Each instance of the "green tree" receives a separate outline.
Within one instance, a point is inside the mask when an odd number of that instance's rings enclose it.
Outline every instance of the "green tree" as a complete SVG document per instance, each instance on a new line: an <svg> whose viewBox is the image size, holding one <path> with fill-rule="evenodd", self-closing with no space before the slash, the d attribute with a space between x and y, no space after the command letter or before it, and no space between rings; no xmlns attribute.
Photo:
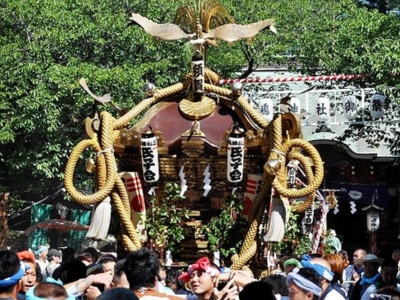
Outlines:
<svg viewBox="0 0 400 300"><path fill-rule="evenodd" d="M211 253L218 251L221 253L221 257L225 260L238 252L243 243L243 240L248 229L248 221L242 217L243 207L241 200L237 196L237 194L232 194L222 205L221 210L217 215L212 217L210 221L203 225L200 230L208 242L208 248Z"/></svg>
<svg viewBox="0 0 400 300"><path fill-rule="evenodd" d="M166 43L155 44L138 26L128 26L128 15L139 7L140 14L151 10L154 14L150 18L166 15L165 20L173 19L174 10L167 4L158 6L154 0L140 6L126 1L109 2L105 1L32 1L9 0L0 2L0 42L2 78L0 82L0 108L2 112L0 127L0 179L5 190L42 190L42 195L50 192L46 189L58 185L62 178L67 157L72 148L82 137L81 121L92 111L93 100L81 89L78 83L81 77L85 77L92 90L100 95L110 91L114 102L125 109L131 107L142 98L142 87L146 80L153 81L159 86L166 86L180 79L185 69L185 61L181 59L180 52L172 51L176 46ZM78 175L85 173L78 172L76 181L84 187L87 178Z"/></svg>
<svg viewBox="0 0 400 300"><path fill-rule="evenodd" d="M147 218L145 226L150 240L153 240L157 247L165 247L165 249L176 253L180 242L185 239L188 234L187 230L184 226L184 222L189 219L188 213L186 209L182 207L182 203L185 199L185 197L180 195L180 187L178 183L167 182L164 189L160 195L151 197L150 203L151 201L151 206L147 213Z"/></svg>

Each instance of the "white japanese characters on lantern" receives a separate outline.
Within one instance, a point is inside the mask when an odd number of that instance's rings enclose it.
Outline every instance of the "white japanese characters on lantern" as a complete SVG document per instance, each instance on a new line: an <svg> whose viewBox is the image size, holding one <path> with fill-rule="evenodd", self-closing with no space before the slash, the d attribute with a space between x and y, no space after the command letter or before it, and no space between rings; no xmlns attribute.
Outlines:
<svg viewBox="0 0 400 300"><path fill-rule="evenodd" d="M237 125L234 125L229 137L228 136L227 159L227 178L229 182L233 183L237 183L242 181L243 177L244 155L244 130Z"/></svg>
<svg viewBox="0 0 400 300"><path fill-rule="evenodd" d="M329 120L330 112L330 101L328 98L324 97L320 97L317 102L315 110L317 115L318 121L322 122L326 122Z"/></svg>
<svg viewBox="0 0 400 300"><path fill-rule="evenodd" d="M157 139L152 130L150 130L142 134L141 139L141 148L142 162L143 176L145 181L149 183L153 183L159 180L159 165L158 156Z"/></svg>
<svg viewBox="0 0 400 300"><path fill-rule="evenodd" d="M370 102L370 113L372 118L382 118L384 114L385 101L385 97L383 95L379 94L375 94L375 95L371 97Z"/></svg>
<svg viewBox="0 0 400 300"><path fill-rule="evenodd" d="M274 100L266 98L268 99L261 99L259 102L259 110L262 115L268 120L272 120L273 118L274 112L273 101Z"/></svg>
<svg viewBox="0 0 400 300"><path fill-rule="evenodd" d="M300 99L293 97L292 99L291 97L290 103L291 105L290 112L297 114L300 114L301 112L301 104Z"/></svg>
<svg viewBox="0 0 400 300"><path fill-rule="evenodd" d="M353 120L357 115L357 98L353 95L348 95L343 98L343 107L344 115L347 120Z"/></svg>
<svg viewBox="0 0 400 300"><path fill-rule="evenodd" d="M367 212L367 227L369 231L374 232L378 230L380 225L380 215L379 211L371 210Z"/></svg>

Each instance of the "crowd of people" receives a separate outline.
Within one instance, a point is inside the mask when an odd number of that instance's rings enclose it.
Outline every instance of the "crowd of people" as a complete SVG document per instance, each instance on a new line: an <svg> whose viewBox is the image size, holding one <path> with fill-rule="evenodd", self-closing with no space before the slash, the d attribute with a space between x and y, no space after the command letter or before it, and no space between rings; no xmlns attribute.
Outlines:
<svg viewBox="0 0 400 300"><path fill-rule="evenodd" d="M18 251L0 250L0 300L37 300L46 299L51 300L94 299L105 300L109 299L174 300L275 300L356 300L385 299L400 300L400 283L399 270L400 250L393 250L392 257L383 259L362 249L355 249L351 265L346 250L333 254L306 254L301 257L284 257L277 263L282 267L268 272L264 272L256 279L250 269L242 270L232 270L226 267L222 268L210 262L209 257L203 257L183 270L173 267L162 266L157 254L151 249L143 248L127 254L126 258L118 259L115 253L100 253L96 248L88 248L78 255L71 247L61 251L42 245L34 252L30 250Z"/></svg>

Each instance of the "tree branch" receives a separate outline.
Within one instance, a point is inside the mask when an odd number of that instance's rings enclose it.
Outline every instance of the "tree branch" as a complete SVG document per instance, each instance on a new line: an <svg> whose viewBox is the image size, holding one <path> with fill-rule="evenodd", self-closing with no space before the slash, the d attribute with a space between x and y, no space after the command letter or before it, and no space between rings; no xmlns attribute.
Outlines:
<svg viewBox="0 0 400 300"><path fill-rule="evenodd" d="M245 56L245 57L248 62L248 69L237 78L242 79L246 78L255 70L254 65L254 58L251 53L249 49L249 46L246 44L243 48L242 46L242 51Z"/></svg>

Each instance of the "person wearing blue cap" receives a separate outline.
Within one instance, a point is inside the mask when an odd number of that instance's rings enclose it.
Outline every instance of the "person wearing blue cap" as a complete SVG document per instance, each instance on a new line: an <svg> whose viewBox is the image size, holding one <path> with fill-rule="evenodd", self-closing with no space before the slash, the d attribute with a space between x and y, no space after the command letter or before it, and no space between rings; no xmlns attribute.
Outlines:
<svg viewBox="0 0 400 300"><path fill-rule="evenodd" d="M318 274L320 276L322 292L319 300L345 300L346 298L336 290L332 288L331 282L334 278L334 274L331 270L331 267L328 261L320 257L312 258L308 255L304 255L301 264L305 267L313 268Z"/></svg>
<svg viewBox="0 0 400 300"><path fill-rule="evenodd" d="M296 269L287 275L287 282L289 289L289 299L294 300L318 300L322 290L321 288L320 277L316 271L312 268L306 267L301 268L303 269Z"/></svg>
<svg viewBox="0 0 400 300"><path fill-rule="evenodd" d="M20 281L25 272L25 266L20 260L16 252L7 250L0 250L0 299L16 299L18 292L20 288Z"/></svg>

